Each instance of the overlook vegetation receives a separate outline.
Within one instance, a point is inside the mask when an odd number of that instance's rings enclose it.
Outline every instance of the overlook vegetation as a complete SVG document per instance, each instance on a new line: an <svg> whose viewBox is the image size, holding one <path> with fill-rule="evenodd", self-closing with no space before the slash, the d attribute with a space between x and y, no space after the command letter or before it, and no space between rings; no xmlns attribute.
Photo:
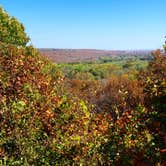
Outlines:
<svg viewBox="0 0 166 166"><path fill-rule="evenodd" d="M101 62L81 64L55 64L42 56L39 53L33 46L28 45L29 39L25 33L23 25L14 18L10 16L0 7L0 165L6 166L51 165L104 165L127 166L153 165L157 166L166 164L166 116L165 112L166 108L166 54L162 51L158 50L153 53L153 60L149 61L136 60L132 61L127 60L108 62Z"/></svg>

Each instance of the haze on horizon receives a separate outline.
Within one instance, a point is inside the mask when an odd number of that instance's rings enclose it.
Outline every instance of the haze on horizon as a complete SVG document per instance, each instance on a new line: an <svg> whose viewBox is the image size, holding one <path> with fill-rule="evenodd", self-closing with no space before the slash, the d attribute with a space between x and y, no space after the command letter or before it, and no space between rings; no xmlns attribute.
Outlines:
<svg viewBox="0 0 166 166"><path fill-rule="evenodd" d="M15 17L24 24L26 31L30 37L33 45L39 48L70 48L74 49L81 48L115 50L124 50L147 49L154 49L161 48L166 34L166 24L165 20L166 16L166 12L165 8L166 4L166 0L90 0L49 0L45 1L35 0L19 0L15 1L7 0L1 0L0 5L11 15Z"/></svg>

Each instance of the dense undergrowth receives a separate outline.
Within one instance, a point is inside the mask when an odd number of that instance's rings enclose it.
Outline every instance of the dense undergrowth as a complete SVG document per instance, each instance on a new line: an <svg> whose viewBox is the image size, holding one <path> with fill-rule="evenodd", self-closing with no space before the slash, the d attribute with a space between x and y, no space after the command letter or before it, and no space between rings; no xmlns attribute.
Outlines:
<svg viewBox="0 0 166 166"><path fill-rule="evenodd" d="M16 19L12 18L2 9L0 9L0 34L1 38L0 47L0 165L78 165L132 165L134 166L143 164L152 165L161 165L165 163L166 159L166 137L165 133L166 119L166 58L165 53L158 50L154 54L154 59L146 68L142 68L133 72L133 62L121 65L121 67L111 64L102 65L96 64L94 68L89 66L83 65L73 66L73 70L65 68L69 65L63 65L63 69L44 58L40 56L37 50L28 44L29 39L26 35L23 27ZM115 74L117 69L127 71L117 75ZM107 76L101 76L98 68L102 68L103 72ZM71 72L76 72L75 67L80 69L78 73L71 74ZM110 73L106 74L109 69Z"/></svg>

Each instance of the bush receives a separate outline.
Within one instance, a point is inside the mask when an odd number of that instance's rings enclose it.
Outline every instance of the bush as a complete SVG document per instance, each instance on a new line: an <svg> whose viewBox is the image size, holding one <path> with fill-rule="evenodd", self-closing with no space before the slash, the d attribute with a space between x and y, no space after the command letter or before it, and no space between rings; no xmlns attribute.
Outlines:
<svg viewBox="0 0 166 166"><path fill-rule="evenodd" d="M165 137L166 129L165 131L166 121L166 116L165 112L166 108L166 62L166 56L159 50L157 50L157 51L153 53L154 59L154 61L149 64L147 71L141 73L140 77L142 81L143 82L141 82L144 87L145 97L146 101L145 104L149 111L148 110L148 115L150 119L149 123L148 124L149 128L155 139L156 148L160 149L161 155L161 160L164 161L166 160L165 150L164 150L166 146Z"/></svg>
<svg viewBox="0 0 166 166"><path fill-rule="evenodd" d="M3 152L2 156L6 156L9 160L9 164L11 160L17 161L22 159L26 162L30 163L35 162L40 155L35 148L39 148L42 150L45 139L47 135L52 135L52 130L50 122L50 118L55 116L55 112L60 106L63 101L62 97L58 93L58 84L61 78L61 75L56 78L51 76L48 71L43 70L48 66L50 62L42 59L34 48L30 47L23 48L19 48L14 45L0 43L0 118L1 116L0 125L0 137L1 147Z"/></svg>
<svg viewBox="0 0 166 166"><path fill-rule="evenodd" d="M97 92L96 99L96 107L97 111L102 112L106 112L110 113L113 118L115 120L123 114L123 112L134 109L140 104L143 104L144 100L143 88L140 86L138 81L136 80L131 80L127 78L123 77L112 77L108 82L105 87Z"/></svg>

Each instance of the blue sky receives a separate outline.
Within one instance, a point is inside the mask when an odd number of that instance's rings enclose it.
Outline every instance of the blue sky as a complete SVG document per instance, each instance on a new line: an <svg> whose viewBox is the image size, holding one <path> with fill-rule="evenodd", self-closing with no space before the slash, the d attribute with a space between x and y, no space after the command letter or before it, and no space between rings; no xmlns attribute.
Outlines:
<svg viewBox="0 0 166 166"><path fill-rule="evenodd" d="M39 48L84 48L107 49L119 50L132 49L152 49L161 48L164 40L164 36L166 36L166 0L0 0L0 4L10 15L14 16L25 25L26 31L30 37L33 45Z"/></svg>

